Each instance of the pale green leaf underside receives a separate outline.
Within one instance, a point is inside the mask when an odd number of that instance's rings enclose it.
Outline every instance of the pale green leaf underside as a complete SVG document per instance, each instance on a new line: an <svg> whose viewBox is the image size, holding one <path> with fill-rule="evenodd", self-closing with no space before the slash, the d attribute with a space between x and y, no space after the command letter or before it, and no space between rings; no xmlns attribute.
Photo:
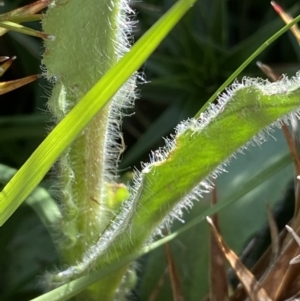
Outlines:
<svg viewBox="0 0 300 301"><path fill-rule="evenodd" d="M106 104L122 85L143 63L196 0L182 0L177 2L170 11L154 25L134 46L131 51L102 78L82 99L76 107L59 123L25 163L3 190L0 195L0 225L3 225L5 222L38 184L60 155L97 113Z"/></svg>

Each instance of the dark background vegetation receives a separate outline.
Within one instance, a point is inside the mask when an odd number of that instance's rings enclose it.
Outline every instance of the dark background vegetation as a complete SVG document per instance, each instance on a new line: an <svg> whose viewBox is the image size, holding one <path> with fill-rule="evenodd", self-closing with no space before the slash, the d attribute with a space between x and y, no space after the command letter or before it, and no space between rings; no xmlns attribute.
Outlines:
<svg viewBox="0 0 300 301"><path fill-rule="evenodd" d="M269 1L247 0L200 0L196 4L145 64L141 70L147 83L142 83L139 87L140 98L136 101L135 113L132 117L124 119L123 130L127 147L120 168L123 171L131 170L133 166L140 166L140 161L148 161L148 152L164 144L161 137L169 134L180 121L194 115L215 91L248 56L263 42L284 25L270 5ZM0 230L0 299L4 301L13 300L28 300L40 293L37 281L45 269L50 269L57 259L48 234L30 208L24 204ZM44 138L51 123L46 104L50 89L50 85L41 79L36 82L7 94L0 96L0 163L16 168L20 167ZM43 51L42 40L14 33L9 33L0 38L0 55L18 56L13 65L1 79L1 82L16 79L33 74L40 73L40 62ZM281 73L294 74L298 69L300 56L299 47L292 35L288 33L283 36L260 55L259 60L269 64ZM131 6L136 10L138 22L134 29L135 41L173 4L175 0L148 0L142 2L134 1ZM0 14L31 2L19 0L7 0L4 7L0 7ZM295 16L300 10L297 0L286 0L279 2L285 9L291 9ZM264 76L253 62L241 75ZM39 23L27 24L38 29Z"/></svg>

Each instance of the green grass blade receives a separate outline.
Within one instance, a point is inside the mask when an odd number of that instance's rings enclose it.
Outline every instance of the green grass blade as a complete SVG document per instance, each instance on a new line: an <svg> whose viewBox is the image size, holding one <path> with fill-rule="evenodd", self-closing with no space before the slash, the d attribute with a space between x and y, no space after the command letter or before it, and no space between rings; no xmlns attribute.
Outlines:
<svg viewBox="0 0 300 301"><path fill-rule="evenodd" d="M246 59L236 71L232 73L232 74L218 89L210 98L199 111L195 116L196 118L200 116L200 114L204 112L209 106L226 87L230 85L230 84L253 60L271 44L275 41L283 34L287 31L295 24L300 21L300 15L299 15L290 23L285 26L277 32L260 46L253 54Z"/></svg>
<svg viewBox="0 0 300 301"><path fill-rule="evenodd" d="M276 32L281 29L283 25L283 21L278 17L261 27L254 33L246 39L242 41L230 49L226 56L226 60L222 64L222 68L230 70L232 60L236 61L236 65L240 65L257 49L257 45L259 45L263 43ZM300 5L296 4L287 12L291 15L298 15L299 10L299 6Z"/></svg>
<svg viewBox="0 0 300 301"><path fill-rule="evenodd" d="M44 38L49 38L49 35L45 33L41 32L35 30L24 26L14 22L8 21L1 21L0 19L0 27L1 29L10 30L25 34L37 37ZM5 32L4 30L3 33Z"/></svg>
<svg viewBox="0 0 300 301"><path fill-rule="evenodd" d="M29 197L27 198L25 203L31 207L34 210L50 233L51 235L53 232L53 225L58 223L61 218L60 211L57 204L51 196L47 190L41 187L36 187ZM17 170L6 165L0 164L0 184L4 185L13 177Z"/></svg>
<svg viewBox="0 0 300 301"><path fill-rule="evenodd" d="M29 301L62 301L69 300L70 298L75 296L94 283L98 281L105 276L119 269L135 259L140 255L138 254L132 254L128 256L123 258L121 260L114 264L109 265L106 267L79 278L52 290L51 291Z"/></svg>
<svg viewBox="0 0 300 301"><path fill-rule="evenodd" d="M53 130L25 163L3 190L0 195L0 225L3 225L10 216L26 198L38 184L60 155L97 113L103 107L122 85L144 62L195 1L196 0L180 0L135 44L131 51L102 78L83 98L78 104Z"/></svg>

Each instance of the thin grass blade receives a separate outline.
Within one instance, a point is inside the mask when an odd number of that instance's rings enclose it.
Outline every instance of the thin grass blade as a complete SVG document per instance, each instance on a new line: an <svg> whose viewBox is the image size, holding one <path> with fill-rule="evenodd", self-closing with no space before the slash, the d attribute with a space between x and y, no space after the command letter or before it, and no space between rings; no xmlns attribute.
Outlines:
<svg viewBox="0 0 300 301"><path fill-rule="evenodd" d="M228 79L224 82L199 111L196 115L196 117L199 117L201 113L203 113L209 106L217 97L219 93L223 91L244 69L261 53L271 44L298 22L300 21L300 15L299 15L291 22L285 26L266 41L250 56L243 63Z"/></svg>
<svg viewBox="0 0 300 301"><path fill-rule="evenodd" d="M16 89L25 85L36 80L39 76L37 75L33 75L20 79L11 81L3 82L0 83L0 95L2 95Z"/></svg>

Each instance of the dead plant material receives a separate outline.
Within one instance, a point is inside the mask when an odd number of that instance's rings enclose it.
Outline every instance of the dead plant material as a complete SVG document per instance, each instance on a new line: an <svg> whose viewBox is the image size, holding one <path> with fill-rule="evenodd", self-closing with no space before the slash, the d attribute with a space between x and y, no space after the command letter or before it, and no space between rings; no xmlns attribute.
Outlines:
<svg viewBox="0 0 300 301"><path fill-rule="evenodd" d="M209 300L214 301L225 301L229 300L228 289L228 282L226 272L225 262L225 258L221 248L220 247L214 234L211 228L210 235L210 258L209 263L210 261L210 289ZM212 192L211 203L213 205L217 203L217 197L216 186ZM219 226L218 215L214 214L212 217L213 222L217 230L219 231Z"/></svg>
<svg viewBox="0 0 300 301"><path fill-rule="evenodd" d="M184 299L181 287L178 270L177 269L172 253L169 243L166 243L164 246L167 260L168 268L168 272L170 279L172 290L173 297L173 301L184 301Z"/></svg>
<svg viewBox="0 0 300 301"><path fill-rule="evenodd" d="M256 280L254 276L243 264L239 259L237 255L229 248L223 240L210 217L206 217L207 220L210 226L218 244L227 260L236 273L246 292L248 296L251 301L273 301L268 295L262 285Z"/></svg>
<svg viewBox="0 0 300 301"><path fill-rule="evenodd" d="M25 85L36 80L39 76L37 75L32 75L21 79L10 81L0 83L0 95L2 95L16 89Z"/></svg>

